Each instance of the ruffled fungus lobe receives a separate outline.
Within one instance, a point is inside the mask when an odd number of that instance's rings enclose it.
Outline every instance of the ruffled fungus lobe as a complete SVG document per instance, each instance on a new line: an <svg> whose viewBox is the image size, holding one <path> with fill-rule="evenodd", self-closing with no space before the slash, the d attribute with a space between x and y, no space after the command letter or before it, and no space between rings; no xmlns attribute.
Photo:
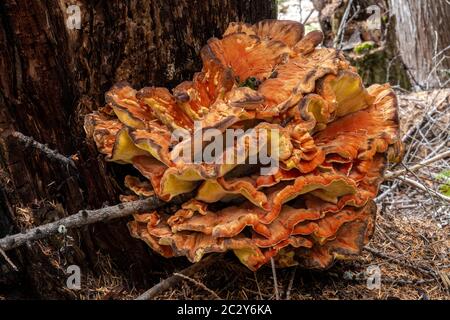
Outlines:
<svg viewBox="0 0 450 320"><path fill-rule="evenodd" d="M323 39L318 30L305 35L303 26L297 22L265 20L255 24L231 23L222 39L212 38L200 52L204 68L189 81L183 82L172 90L152 87L137 91L124 83L116 84L106 95L107 107L86 116L85 128L107 160L134 166L143 177L126 176L124 185L131 191L120 199L126 201L155 195L166 201L179 194L194 192L194 198L179 207L134 215L134 220L128 224L132 236L142 239L154 250L165 257L185 256L192 262L199 261L206 253L233 250L242 263L254 271L273 258L278 266L283 267L299 264L305 267L321 269L330 267L336 259L347 259L359 254L374 232L376 208L373 200L377 195L387 161L399 161L402 151L399 135L396 97L388 84L364 88L361 79L339 51L317 47ZM200 145L200 152L210 148L208 141L198 141L196 134L206 129L214 129L219 140L225 139L227 129L241 130L232 144L215 151L216 161L185 161L179 151L188 146ZM261 163L219 162L240 148L244 160L260 154L265 146L276 147L280 169L265 175L260 174ZM253 149L244 131L253 128L258 135L269 131L268 141ZM188 135L181 142L172 136L176 130L184 130ZM195 128L198 120L202 129ZM192 157L196 151L186 156Z"/></svg>

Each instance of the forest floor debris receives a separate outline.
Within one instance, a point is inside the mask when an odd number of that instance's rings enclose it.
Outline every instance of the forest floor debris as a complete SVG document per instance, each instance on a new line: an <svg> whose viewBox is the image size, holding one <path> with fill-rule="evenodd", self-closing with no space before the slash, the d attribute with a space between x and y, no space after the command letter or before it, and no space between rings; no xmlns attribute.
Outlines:
<svg viewBox="0 0 450 320"><path fill-rule="evenodd" d="M281 299L301 300L320 299L450 299L449 284L444 280L450 273L450 226L440 227L434 222L419 216L397 216L393 211L387 211L379 215L377 232L368 246L385 255L381 257L366 250L359 259L352 261L341 261L325 272L320 272L295 268L281 269L277 270L278 291ZM208 267L203 269L193 277L224 299L276 299L276 292L270 266L265 267L254 274L239 263L232 254L227 254ZM207 299L212 297L202 289L189 283L181 282L179 284L155 297L157 299ZM372 266L380 267L380 288L370 289L367 284L367 269ZM386 259L390 256L402 259ZM421 269L429 271L424 273Z"/></svg>

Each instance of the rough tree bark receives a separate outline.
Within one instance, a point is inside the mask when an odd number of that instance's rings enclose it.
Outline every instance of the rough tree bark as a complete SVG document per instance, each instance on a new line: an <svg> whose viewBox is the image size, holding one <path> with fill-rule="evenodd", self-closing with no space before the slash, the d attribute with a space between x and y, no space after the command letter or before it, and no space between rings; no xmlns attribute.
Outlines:
<svg viewBox="0 0 450 320"><path fill-rule="evenodd" d="M49 0L43 1L5 0L0 3L0 237L72 214L83 208L100 208L103 204L115 204L122 187L123 169L111 164L106 165L91 143L87 142L82 127L83 115L102 106L104 93L115 82L126 80L137 88L150 85L174 86L200 69L199 50L209 37L221 34L229 22L237 20L251 22L276 16L275 1L238 0L96 0ZM65 287L65 268L71 264L80 264L83 273L98 274L99 252L111 258L116 270L134 286L146 287L151 284L150 271L161 267L160 259L154 257L141 242L130 237L125 225L125 220L112 223L103 223L34 243L17 250L9 251L8 254L21 271L14 274L0 256L0 291L13 296L15 289L35 297L47 298L76 297L75 293ZM77 166L76 170L49 159L18 142L11 134L14 130L21 132L73 159ZM72 13L67 11L68 5L78 5L81 10L81 28L70 30L65 23Z"/></svg>
<svg viewBox="0 0 450 320"><path fill-rule="evenodd" d="M442 87L450 77L450 58L449 54L450 50L450 2L445 0L427 1L399 0L389 0L391 14L395 15L398 22L396 26L398 43L399 49L405 63L410 70L417 84L424 89Z"/></svg>

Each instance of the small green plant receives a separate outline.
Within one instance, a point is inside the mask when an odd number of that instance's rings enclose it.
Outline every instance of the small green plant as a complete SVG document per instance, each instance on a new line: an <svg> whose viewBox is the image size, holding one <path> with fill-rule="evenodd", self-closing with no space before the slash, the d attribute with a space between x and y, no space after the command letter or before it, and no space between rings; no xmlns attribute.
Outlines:
<svg viewBox="0 0 450 320"><path fill-rule="evenodd" d="M365 53L369 51L375 47L375 43L372 41L367 41L355 46L354 51L357 54L361 54Z"/></svg>
<svg viewBox="0 0 450 320"><path fill-rule="evenodd" d="M243 82L239 84L239 87L248 87L256 91L261 83L257 78L253 77L249 77Z"/></svg>
<svg viewBox="0 0 450 320"><path fill-rule="evenodd" d="M439 190L443 195L450 196L450 170L445 170L441 172L440 172L436 177L438 181L442 182L443 183L439 186Z"/></svg>

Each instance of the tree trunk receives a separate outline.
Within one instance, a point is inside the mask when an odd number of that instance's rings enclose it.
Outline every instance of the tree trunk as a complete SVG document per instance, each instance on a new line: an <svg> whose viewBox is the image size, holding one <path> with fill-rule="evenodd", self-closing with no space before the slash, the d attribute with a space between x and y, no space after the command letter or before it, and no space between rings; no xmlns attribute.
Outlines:
<svg viewBox="0 0 450 320"><path fill-rule="evenodd" d="M83 208L98 208L103 205L116 203L123 184L124 169L113 164L106 164L91 142L87 141L82 127L84 115L104 105L104 94L115 82L126 80L137 88L150 85L170 87L190 77L202 67L197 54L208 38L220 35L231 20L252 22L276 16L275 1L238 0L112 0L44 1L6 0L0 3L0 237L72 214ZM153 281L150 272L160 270L165 262L151 253L142 242L131 238L126 227L126 218L113 223L102 223L37 242L7 253L21 271L15 274L0 255L0 270L7 271L0 274L0 294L37 297L44 298L79 297L81 293L68 290L65 285L67 265L80 264L83 280L97 276L105 259L111 259L114 271L135 287L148 287ZM78 169L53 161L25 146L9 134L18 131L73 159ZM67 8L74 3L80 10L81 28L77 30L73 8Z"/></svg>
<svg viewBox="0 0 450 320"><path fill-rule="evenodd" d="M450 58L446 56L450 50L450 5L449 1L443 0L430 1L404 0L389 0L391 10L391 14L395 15L397 22L396 26L399 49L405 63L409 69L417 84L424 89L443 87L449 78Z"/></svg>

